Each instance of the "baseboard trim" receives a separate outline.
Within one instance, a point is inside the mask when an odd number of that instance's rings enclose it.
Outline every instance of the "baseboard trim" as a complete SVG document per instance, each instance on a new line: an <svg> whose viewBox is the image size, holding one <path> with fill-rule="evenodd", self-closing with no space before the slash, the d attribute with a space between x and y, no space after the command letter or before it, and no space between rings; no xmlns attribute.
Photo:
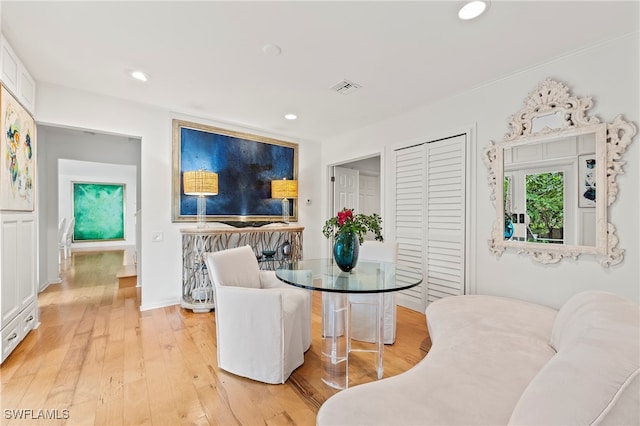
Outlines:
<svg viewBox="0 0 640 426"><path fill-rule="evenodd" d="M162 308L170 306L179 305L181 300L177 299L170 299L172 300L167 300L163 302L157 302L157 303L141 305L140 307L140 311L146 311L148 310Z"/></svg>
<svg viewBox="0 0 640 426"><path fill-rule="evenodd" d="M39 293L44 291L45 290L52 284L60 284L62 283L62 279L60 277L59 279L54 281L50 281L46 282L43 286L39 286Z"/></svg>

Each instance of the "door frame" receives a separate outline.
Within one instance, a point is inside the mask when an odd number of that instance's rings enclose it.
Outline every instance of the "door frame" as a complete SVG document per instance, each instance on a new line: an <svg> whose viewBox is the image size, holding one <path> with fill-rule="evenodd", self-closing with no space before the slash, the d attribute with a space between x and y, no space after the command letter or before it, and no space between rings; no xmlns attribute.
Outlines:
<svg viewBox="0 0 640 426"><path fill-rule="evenodd" d="M359 161L377 157L379 158L380 172L380 208L381 216L384 220L386 201L385 193L387 189L385 176L386 174L386 158L384 150L380 151L374 151L368 154L348 159L333 163L327 165L326 170L327 175L326 186L326 196L328 201L326 204L325 217L322 221L322 225L329 218L337 214L334 205L334 185L331 179L334 175L333 171L335 167L341 167ZM326 257L332 257L332 247L330 243L326 243ZM383 236L385 239L388 235L383 225Z"/></svg>

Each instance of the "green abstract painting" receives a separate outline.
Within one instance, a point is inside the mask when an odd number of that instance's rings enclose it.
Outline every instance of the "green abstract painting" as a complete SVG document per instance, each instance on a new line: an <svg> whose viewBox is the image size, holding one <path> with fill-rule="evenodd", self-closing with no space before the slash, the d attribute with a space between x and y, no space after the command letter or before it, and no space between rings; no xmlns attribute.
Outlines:
<svg viewBox="0 0 640 426"><path fill-rule="evenodd" d="M75 219L74 234L74 241L95 241L124 240L124 200L125 184L117 184L79 183L73 182L73 211Z"/></svg>

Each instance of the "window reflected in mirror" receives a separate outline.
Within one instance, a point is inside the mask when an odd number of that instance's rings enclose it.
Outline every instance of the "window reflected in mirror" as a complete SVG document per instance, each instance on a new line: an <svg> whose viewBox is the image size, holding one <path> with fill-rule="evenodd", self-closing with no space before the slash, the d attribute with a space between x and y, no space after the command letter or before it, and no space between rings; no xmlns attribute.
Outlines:
<svg viewBox="0 0 640 426"><path fill-rule="evenodd" d="M504 180L503 189L503 198L504 206L503 204L504 218L504 240L510 240L513 236L515 228L513 223L514 221L512 210L512 191L513 189L512 176L505 176Z"/></svg>
<svg viewBox="0 0 640 426"><path fill-rule="evenodd" d="M526 214L525 220L526 232L526 241L542 243L564 244L564 191L564 172L546 172L548 173L532 174L526 175Z"/></svg>
<svg viewBox="0 0 640 426"><path fill-rule="evenodd" d="M503 184L504 218L504 240L550 244L565 244L565 193L565 171L548 171L537 173L528 173L526 169L523 174L519 171L505 176ZM522 209L513 208L514 193L515 194L516 206L522 204L518 200L523 200L524 204ZM517 182L521 182L520 187Z"/></svg>
<svg viewBox="0 0 640 426"><path fill-rule="evenodd" d="M596 204L594 169L588 167L595 151L595 141L593 133L585 135L547 139L516 146L504 147L503 184L504 240L510 242L567 245L595 246L596 229L594 205ZM586 192L593 197L593 201L586 199Z"/></svg>

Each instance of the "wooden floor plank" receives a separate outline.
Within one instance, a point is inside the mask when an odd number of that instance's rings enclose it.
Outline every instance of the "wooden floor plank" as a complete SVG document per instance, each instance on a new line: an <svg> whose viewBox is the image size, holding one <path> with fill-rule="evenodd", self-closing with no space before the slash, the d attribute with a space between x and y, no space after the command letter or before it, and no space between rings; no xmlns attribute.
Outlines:
<svg viewBox="0 0 640 426"><path fill-rule="evenodd" d="M179 417L173 396L170 381L165 373L166 367L162 353L161 343L155 330L155 319L151 316L144 316L141 320L140 324L142 344L142 353L144 360L145 378L147 386L147 393L149 400L149 407L151 414L153 424L168 424L175 425L180 423ZM157 373L162 371L162 375Z"/></svg>
<svg viewBox="0 0 640 426"><path fill-rule="evenodd" d="M284 385L269 385L233 375L217 368L215 312L196 314L177 305L140 312L140 287L119 289L116 275L121 267L124 254L121 250L91 252L75 252L63 264L61 284L51 285L38 296L41 326L30 333L0 367L0 400L3 410L45 410L67 418L27 419L3 418L2 425L135 425L141 424L162 425L314 425L317 412L322 403L337 391L321 383L321 296L313 293L312 324L313 341L302 366L296 369ZM430 344L424 315L398 307L397 343L384 347L385 378L408 370L424 357ZM364 354L355 354L351 362L350 381L352 385L375 380L373 361Z"/></svg>
<svg viewBox="0 0 640 426"><path fill-rule="evenodd" d="M124 401L126 401L123 414L124 424L133 425L152 425L152 419L150 410L147 384L146 379L143 377L135 381L125 383L124 388Z"/></svg>
<svg viewBox="0 0 640 426"><path fill-rule="evenodd" d="M124 340L108 340L102 369L99 381L98 402L96 410L96 424L105 425L119 425L123 424L124 387Z"/></svg>
<svg viewBox="0 0 640 426"><path fill-rule="evenodd" d="M74 394L72 405L79 405L92 400L97 401L99 394L99 388L96 384L100 382L107 344L107 338L104 336L91 337L86 357L83 363Z"/></svg>

